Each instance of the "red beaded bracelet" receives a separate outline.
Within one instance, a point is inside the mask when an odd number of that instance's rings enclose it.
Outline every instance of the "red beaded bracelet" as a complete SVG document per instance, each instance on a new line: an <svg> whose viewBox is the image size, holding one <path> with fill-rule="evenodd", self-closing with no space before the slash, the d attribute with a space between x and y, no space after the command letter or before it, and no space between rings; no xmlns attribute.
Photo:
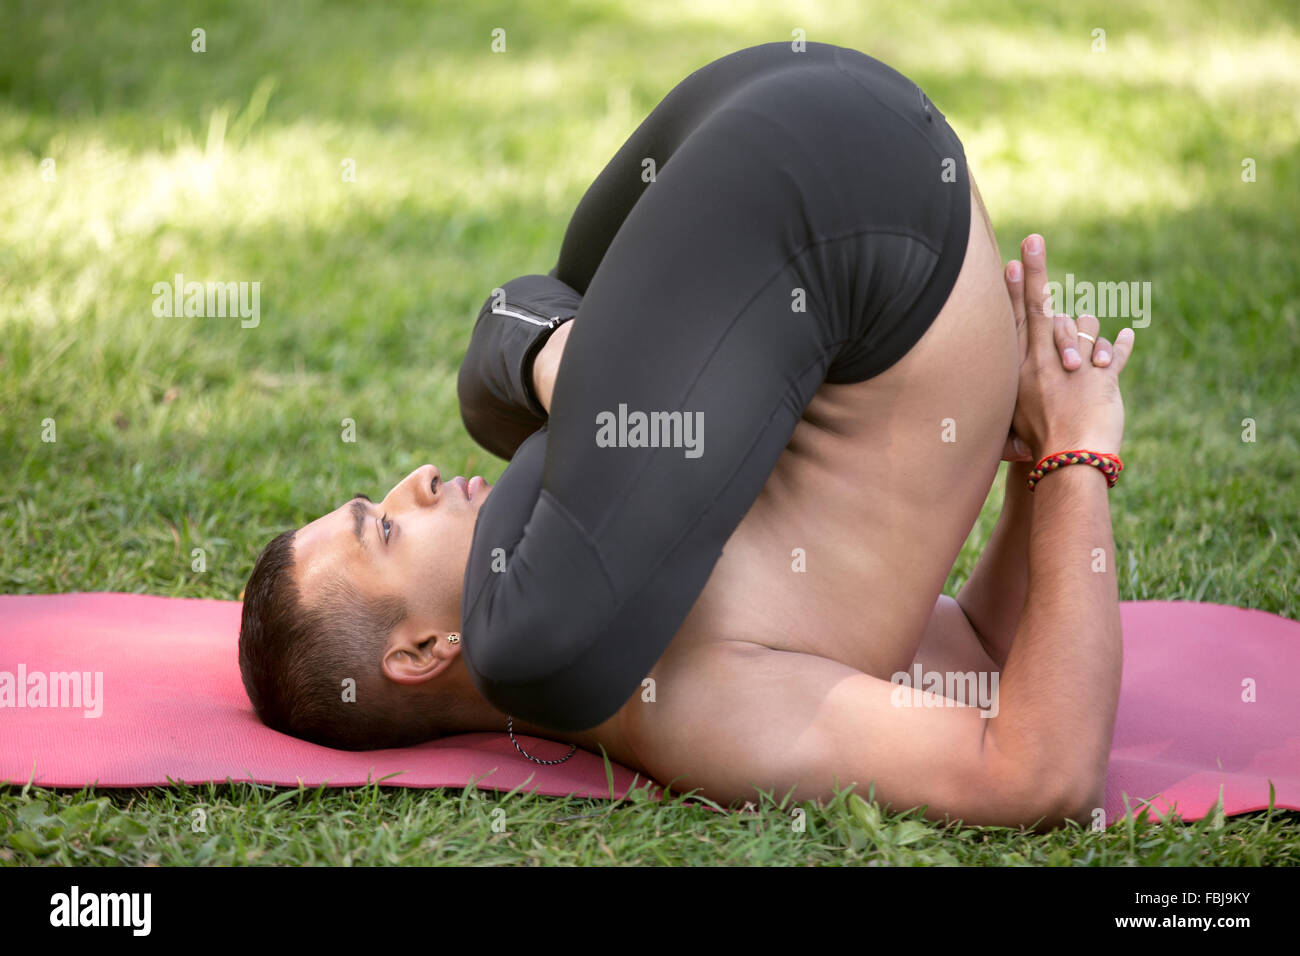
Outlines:
<svg viewBox="0 0 1300 956"><path fill-rule="evenodd" d="M1047 474L1067 465L1076 464L1088 464L1099 468L1106 477L1108 488L1113 488L1124 466L1118 455L1107 453L1096 453L1083 449L1076 449L1052 454L1042 458L1028 476L1028 488L1032 493L1038 481Z"/></svg>

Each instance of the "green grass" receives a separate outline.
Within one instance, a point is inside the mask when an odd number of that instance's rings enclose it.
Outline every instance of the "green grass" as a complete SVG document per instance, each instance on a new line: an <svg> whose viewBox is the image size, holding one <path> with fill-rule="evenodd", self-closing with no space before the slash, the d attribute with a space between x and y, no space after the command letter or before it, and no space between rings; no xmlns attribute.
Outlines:
<svg viewBox="0 0 1300 956"><path fill-rule="evenodd" d="M1169 866L1300 865L1300 821L1295 813L1268 811L1231 817L1213 813L1193 823L1126 818L1101 833L1074 825L1039 835L998 827L935 826L915 813L887 814L852 792L842 791L822 806L756 796L752 810L727 814L675 795L659 803L644 799L632 801L561 799L517 792L501 794L472 787L456 792L365 787L331 791L323 787L279 790L248 783L97 793L90 789L60 797L39 789L16 788L5 798L0 819L0 861L62 865L504 865L820 865Z"/></svg>
<svg viewBox="0 0 1300 956"><path fill-rule="evenodd" d="M110 590L231 599L238 595L257 552L273 533L315 517L355 491L381 492L422 461L495 480L504 465L474 447L458 421L454 376L476 308L503 279L551 267L572 206L638 121L688 72L744 45L791 37L791 30L874 54L920 83L961 135L1008 259L1028 231L1045 234L1054 278L1151 281L1155 306L1125 376L1126 475L1111 495L1122 599L1200 599L1300 617L1296 370L1300 365L1300 111L1300 23L1287 2L1079 4L1043 9L978 2L936 3L926 17L897 4L824 3L808 10L753 3L343 4L8 2L0 45L0 593ZM774 805L752 819L703 809L378 788L303 794L240 786L101 795L12 788L0 793L0 859L16 862L626 862L1297 863L1295 814L1036 836L877 817L852 795L809 813L801 834ZM261 322L153 317L151 285L173 276L261 282ZM954 594L993 527L1001 481L947 582ZM210 834L190 833L189 810L210 806ZM511 832L494 835L483 819L499 803ZM492 28L506 29L506 53L489 52ZM207 53L189 51L193 28L206 29ZM342 419L356 421L357 442L340 441ZM1241 441L1243 418L1256 421L1257 442ZM1106 29L1106 52L1091 51L1093 29ZM1256 160L1256 182L1241 181L1244 157ZM44 419L54 419L57 442L41 441ZM192 549L205 549L206 570L192 570ZM356 182L342 180L343 160L355 160Z"/></svg>

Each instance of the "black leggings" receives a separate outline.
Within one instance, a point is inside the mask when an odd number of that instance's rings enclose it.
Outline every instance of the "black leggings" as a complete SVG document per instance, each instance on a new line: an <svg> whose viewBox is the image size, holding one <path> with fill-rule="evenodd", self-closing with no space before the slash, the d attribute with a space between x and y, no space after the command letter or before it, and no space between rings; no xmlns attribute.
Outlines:
<svg viewBox="0 0 1300 956"><path fill-rule="evenodd" d="M506 713L561 732L590 728L610 718L640 686L697 600L725 544L757 497L820 384L863 381L889 368L920 339L948 297L964 259L970 222L970 192L963 148L944 118L912 81L859 51L813 42L799 52L783 41L741 50L699 69L671 91L636 130L587 191L569 224L553 277L582 295L555 386L549 423L521 444L478 516L462 598L463 655L479 693Z"/></svg>

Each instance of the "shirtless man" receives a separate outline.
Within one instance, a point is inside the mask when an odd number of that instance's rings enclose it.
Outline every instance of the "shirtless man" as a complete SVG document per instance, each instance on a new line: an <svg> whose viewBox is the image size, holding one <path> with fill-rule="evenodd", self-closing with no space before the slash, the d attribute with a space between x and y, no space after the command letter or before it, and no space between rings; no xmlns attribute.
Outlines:
<svg viewBox="0 0 1300 956"><path fill-rule="evenodd" d="M640 206L625 171L645 154L635 135L580 204L555 271L586 293L573 321L551 326L544 297L479 314L546 328L526 357L483 390L501 398L517 365L532 392L492 418L467 407L465 418L481 444L515 456L494 489L480 479L443 481L433 465L415 470L376 504L359 497L267 546L247 587L239 657L246 687L262 720L289 733L356 750L505 727L598 751L662 782L729 804L753 798L757 789L817 800L851 784L897 810L924 805L931 819L961 818L969 824L1054 826L1100 807L1120 682L1121 636L1105 475L1090 466L1066 467L1045 477L1033 495L1024 486L1032 461L1066 448L1118 453L1124 424L1117 378L1132 348L1130 329L1108 344L1090 315L1075 321L1045 309L1046 260L1041 236L1029 236L1003 274L988 216L960 155L963 236L936 314L869 377L857 379L877 354L859 351L853 376L822 364L767 467L730 527L702 505L743 480L698 490L686 482L648 481L644 495L663 494L700 519L702 544L673 565L649 524L634 541L626 530L584 575L586 558L557 520L614 485L602 508L626 507L627 475L658 467L689 475L680 448L600 449L607 455L641 457L558 505L559 496L599 464L590 411L613 407L620 379L636 379L627 332L610 316L621 293L632 310L654 291L628 288L637 238L681 186L672 170L693 168L680 148ZM998 674L999 694L991 717L975 707L901 706L891 674L922 671ZM734 412L714 401L702 458L732 474L727 439L798 394L749 374ZM990 543L956 600L939 593L1004 458L1012 460L1005 506ZM937 110L882 67L873 95L925 135ZM617 619L605 610L638 604L619 589L644 551L661 584L633 613ZM593 666L573 649L593 615L610 651ZM661 606L684 606L661 649L620 635L655 635ZM594 201L624 205L602 243L591 243ZM656 499L621 520L672 523L680 510ZM636 135L673 114L699 71L667 98ZM765 103L794 88L794 107L814 107L790 84L761 90ZM681 567L702 553L704 584L695 588ZM573 584L562 598L536 584L546 574ZM841 73L849 51L815 45ZM548 656L582 665L541 675ZM340 701L340 680L355 680L356 702ZM831 301L841 289L804 288L809 298ZM675 378L677 366L659 365L646 378ZM638 693L644 676L654 680L653 703ZM1106 572L1093 572L1095 547L1107 554ZM582 543L597 523L574 518ZM707 352L697 341L676 350L687 357ZM674 347L685 325L663 331ZM720 527L725 549L709 553ZM842 347L844 328L825 334ZM736 123L755 112L741 102ZM888 263L888 248L866 249Z"/></svg>

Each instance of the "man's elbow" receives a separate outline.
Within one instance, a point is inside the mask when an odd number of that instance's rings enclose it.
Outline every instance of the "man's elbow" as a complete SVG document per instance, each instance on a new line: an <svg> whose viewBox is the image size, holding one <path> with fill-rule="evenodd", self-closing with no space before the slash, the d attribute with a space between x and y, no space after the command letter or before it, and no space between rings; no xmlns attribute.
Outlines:
<svg viewBox="0 0 1300 956"><path fill-rule="evenodd" d="M1070 781L1069 785L1057 794L1057 806L1059 818L1055 825L1061 826L1071 819L1084 827L1092 825L1099 817L1104 821L1105 773L1098 775L1090 771L1081 771Z"/></svg>
<svg viewBox="0 0 1300 956"><path fill-rule="evenodd" d="M1085 826L1091 824L1104 804L1105 774L1099 776L1090 768L1061 766L1060 763L1027 771L1020 767L1017 772L997 775L1003 784L998 790L997 801L1001 806L1000 816L1019 825L1032 826L1039 831L1063 827L1071 820Z"/></svg>
<svg viewBox="0 0 1300 956"><path fill-rule="evenodd" d="M1086 827L1093 823L1099 812L1104 813L1104 776L1099 779L1092 774L1084 771L1072 772L1057 772L1044 788L1038 810L1042 817L1038 829L1054 829L1065 826L1070 820Z"/></svg>

